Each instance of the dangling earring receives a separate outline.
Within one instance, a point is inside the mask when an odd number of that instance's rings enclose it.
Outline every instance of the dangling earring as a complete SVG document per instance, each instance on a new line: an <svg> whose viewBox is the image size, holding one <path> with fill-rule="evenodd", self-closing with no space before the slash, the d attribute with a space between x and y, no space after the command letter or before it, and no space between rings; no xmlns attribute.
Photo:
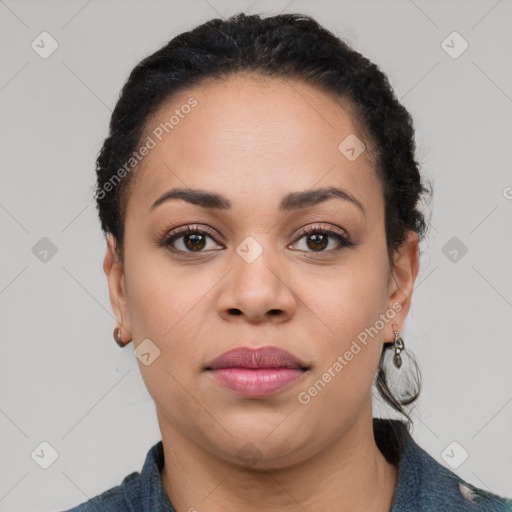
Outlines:
<svg viewBox="0 0 512 512"><path fill-rule="evenodd" d="M123 342L120 327L116 326L113 331L113 335L114 339L118 345L122 348L126 346L131 340L127 341L128 342Z"/></svg>
<svg viewBox="0 0 512 512"><path fill-rule="evenodd" d="M403 339L399 336L399 331L395 330L393 330L395 336L394 341L394 343L395 353L393 359L394 365L395 363L396 368L400 368L402 364L402 359L400 354L401 352L404 348L404 343Z"/></svg>

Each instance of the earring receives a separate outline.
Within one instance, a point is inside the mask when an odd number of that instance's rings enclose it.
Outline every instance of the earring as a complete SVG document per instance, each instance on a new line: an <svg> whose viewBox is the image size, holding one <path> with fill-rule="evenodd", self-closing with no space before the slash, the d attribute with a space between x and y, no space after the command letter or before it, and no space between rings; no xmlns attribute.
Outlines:
<svg viewBox="0 0 512 512"><path fill-rule="evenodd" d="M394 341L394 343L395 353L393 359L394 365L395 363L396 368L400 368L402 364L402 359L400 354L401 352L404 348L404 342L402 338L403 337L399 337L399 331L393 330L395 336Z"/></svg>
<svg viewBox="0 0 512 512"><path fill-rule="evenodd" d="M114 339L118 345L122 348L128 344L131 340L124 342L123 343L121 329L116 324L116 326L113 331L113 335Z"/></svg>

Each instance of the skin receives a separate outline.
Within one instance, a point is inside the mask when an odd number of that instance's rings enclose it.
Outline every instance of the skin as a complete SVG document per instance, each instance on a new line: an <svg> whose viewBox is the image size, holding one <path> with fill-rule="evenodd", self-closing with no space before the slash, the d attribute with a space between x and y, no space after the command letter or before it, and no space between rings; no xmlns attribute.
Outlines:
<svg viewBox="0 0 512 512"><path fill-rule="evenodd" d="M148 337L161 353L148 367L138 362L143 379L155 403L166 462L162 475L163 486L177 512L241 510L250 511L390 510L397 479L397 468L386 461L373 440L371 390L383 343L394 339L393 327L403 328L419 266L418 235L411 232L389 266L386 248L383 193L368 150L351 162L337 148L349 134L355 134L369 146L347 110L319 89L300 81L269 79L241 74L186 90L162 107L148 126L148 133L194 96L199 104L144 158L128 197L125 231L124 267L115 253L115 240L109 236L104 263L112 306L126 341L132 337L135 347ZM217 384L203 368L216 357L233 347L273 345L288 351L310 366L297 382L273 395L259 400L242 397ZM396 304L402 308L308 404L299 403L298 394L309 389L365 329ZM158 245L159 234L187 224L213 228L217 242L207 236L202 251L187 258ZM280 200L286 193L329 186L341 187L361 201L365 214L348 201L337 198L284 214L277 209ZM179 200L171 200L150 211L151 204L172 187L198 188L223 194L232 202L231 210L210 210ZM356 245L324 253L340 246L334 238L324 250L299 232L305 226L324 227L344 235L345 230ZM264 252L249 264L235 250L248 235L256 239ZM261 458L253 463L236 455L249 442ZM173 245L186 252L183 237Z"/></svg>

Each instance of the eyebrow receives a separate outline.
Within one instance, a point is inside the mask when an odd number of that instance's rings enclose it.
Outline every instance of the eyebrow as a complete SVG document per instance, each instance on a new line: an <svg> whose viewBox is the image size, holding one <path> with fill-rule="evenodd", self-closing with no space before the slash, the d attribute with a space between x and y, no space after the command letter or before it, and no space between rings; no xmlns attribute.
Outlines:
<svg viewBox="0 0 512 512"><path fill-rule="evenodd" d="M290 193L283 197L279 205L279 211L286 212L313 206L332 198L338 198L349 202L356 206L366 216L366 211L362 204L355 197L345 190L337 187L327 187L295 192ZM199 189L181 188L174 188L161 195L152 205L149 210L152 211L158 206L170 200L179 199L204 208L220 210L231 210L232 204L228 198L220 194Z"/></svg>

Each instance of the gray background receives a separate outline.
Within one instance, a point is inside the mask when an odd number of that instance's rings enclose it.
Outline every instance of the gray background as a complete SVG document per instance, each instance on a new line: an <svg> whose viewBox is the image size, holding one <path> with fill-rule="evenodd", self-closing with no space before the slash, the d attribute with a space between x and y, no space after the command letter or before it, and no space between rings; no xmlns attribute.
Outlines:
<svg viewBox="0 0 512 512"><path fill-rule="evenodd" d="M413 415L415 440L443 465L450 467L441 454L454 441L460 444L449 454L456 460L465 449L470 455L454 472L480 487L512 497L512 349L510 323L512 316L512 179L510 150L512 130L511 1L288 1L261 2L214 0L129 2L92 0L49 2L0 0L0 128L1 158L0 218L2 238L0 266L1 357L0 362L0 511L60 510L83 501L119 483L129 472L140 470L148 448L160 439L153 403L144 387L131 344L123 351L114 343L111 333L114 325L102 263L105 247L93 204L94 160L107 132L109 117L125 79L135 64L174 36L213 17L225 17L242 10L251 13L303 12L311 15L380 66L388 75L397 95L415 118L418 153L425 174L435 181L430 235L422 246L421 270L403 335L407 348L414 351L423 373L423 394ZM470 44L458 58L449 57L441 43L455 30ZM42 469L30 455L46 440L59 456L48 469ZM60 46L45 60L30 45L46 30ZM50 239L58 251L41 262L42 237ZM375 414L388 414L377 402ZM457 51L461 41L447 41Z"/></svg>

